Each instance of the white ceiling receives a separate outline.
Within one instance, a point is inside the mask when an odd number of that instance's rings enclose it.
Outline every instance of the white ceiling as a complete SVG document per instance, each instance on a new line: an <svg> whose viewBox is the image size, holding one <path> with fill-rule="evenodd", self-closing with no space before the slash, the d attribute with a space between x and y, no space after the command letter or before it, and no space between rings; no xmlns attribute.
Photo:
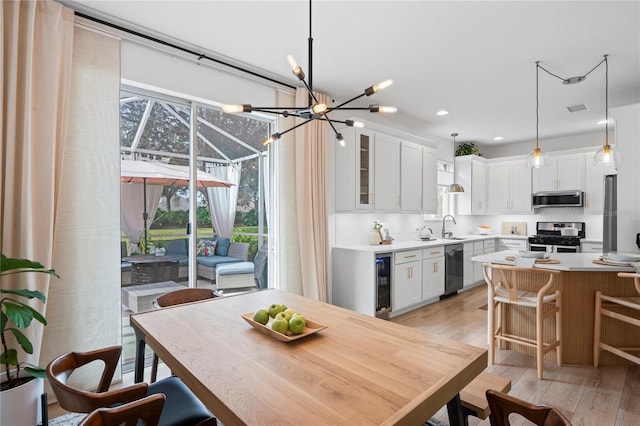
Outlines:
<svg viewBox="0 0 640 426"><path fill-rule="evenodd" d="M313 5L313 88L332 95L338 103L356 95L369 85L388 78L395 80L391 87L363 101L362 105L374 103L398 106L397 119L444 139L449 139L452 131L460 134L457 140L492 144L495 136L503 136L503 143L527 141L535 137L535 105L536 59L548 70L562 77L583 75L600 62L604 54L609 54L609 108L640 102L640 1L342 1L314 0ZM141 31L154 32L242 62L277 76L280 80L296 84L286 60L287 53L294 55L308 74L309 1L305 0L273 1L84 1L62 2L86 13L122 23ZM540 139L603 129L596 122L605 116L605 70L603 64L578 85L568 85L542 71L539 76L540 122ZM586 103L588 110L576 113L567 113L566 106ZM441 108L451 112L441 118L435 114ZM251 98L237 101L251 104Z"/></svg>

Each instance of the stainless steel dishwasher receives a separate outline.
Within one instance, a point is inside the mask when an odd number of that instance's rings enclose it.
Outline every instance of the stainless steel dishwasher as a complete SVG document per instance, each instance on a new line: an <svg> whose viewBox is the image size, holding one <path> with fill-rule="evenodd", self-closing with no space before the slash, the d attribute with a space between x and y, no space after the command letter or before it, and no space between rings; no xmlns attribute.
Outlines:
<svg viewBox="0 0 640 426"><path fill-rule="evenodd" d="M463 287L463 243L457 244L445 245L445 293L440 298L445 298L455 294Z"/></svg>

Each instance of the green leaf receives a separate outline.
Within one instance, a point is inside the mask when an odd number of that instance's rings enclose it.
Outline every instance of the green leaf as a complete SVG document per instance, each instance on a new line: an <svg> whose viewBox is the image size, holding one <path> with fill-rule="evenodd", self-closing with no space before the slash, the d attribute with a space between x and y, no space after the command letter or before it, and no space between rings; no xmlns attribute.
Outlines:
<svg viewBox="0 0 640 426"><path fill-rule="evenodd" d="M28 364L24 367L24 371L31 375L31 376L39 378L45 378L46 376L46 370L43 368L38 366L30 365L32 364Z"/></svg>
<svg viewBox="0 0 640 426"><path fill-rule="evenodd" d="M36 298L45 303L46 301L46 297L40 291L34 290L22 289L18 290L14 290L0 289L0 293L13 294L30 299Z"/></svg>
<svg viewBox="0 0 640 426"><path fill-rule="evenodd" d="M15 325L19 328L25 328L29 326L34 317L33 313L34 309L26 305L13 303L14 302L5 301L4 304L7 315Z"/></svg>
<svg viewBox="0 0 640 426"><path fill-rule="evenodd" d="M9 328L8 331L11 331L16 338L17 341L23 350L25 352L29 354L33 354L33 347L31 343L27 337L20 331L17 329L13 328Z"/></svg>
<svg viewBox="0 0 640 426"><path fill-rule="evenodd" d="M17 354L17 350L15 349L8 349L7 352L0 354L0 364L18 365Z"/></svg>
<svg viewBox="0 0 640 426"><path fill-rule="evenodd" d="M43 265L38 262L26 259L10 258L6 257L4 254L0 254L0 275L7 275L16 273L33 272L39 272L53 275L60 278L54 269L45 270ZM13 272L6 272L11 271Z"/></svg>

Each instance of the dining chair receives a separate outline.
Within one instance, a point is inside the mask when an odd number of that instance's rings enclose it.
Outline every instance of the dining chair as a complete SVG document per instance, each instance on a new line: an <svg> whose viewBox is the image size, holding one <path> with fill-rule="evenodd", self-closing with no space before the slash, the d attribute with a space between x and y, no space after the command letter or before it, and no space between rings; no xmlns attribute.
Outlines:
<svg viewBox="0 0 640 426"><path fill-rule="evenodd" d="M539 379L543 379L544 354L555 349L558 366L562 363L562 324L561 291L553 290L554 278L560 271L507 265L484 263L483 268L483 274L488 287L488 326L489 364L493 365L495 357L495 341L503 341L534 348L536 349L537 374ZM530 338L513 334L505 330L504 315L505 310L508 305L535 309L535 338ZM547 276L546 282L535 291L524 291L520 285L521 281L525 278L533 278L540 275ZM544 321L555 316L555 339L545 342Z"/></svg>
<svg viewBox="0 0 640 426"><path fill-rule="evenodd" d="M187 303L204 300L216 297L213 290L205 288L184 288L186 289L175 290L157 297L153 302L153 307L157 309ZM150 380L150 384L156 382L159 358L155 353L153 355Z"/></svg>
<svg viewBox="0 0 640 426"><path fill-rule="evenodd" d="M640 347L636 347L616 346L603 342L603 337L601 331L602 317L604 316L633 325L640 328L640 297L608 296L597 290L595 297L594 340L594 366L598 368L600 359L600 352L603 350L610 352L637 364L640 364L640 357L633 355L633 352L640 352ZM618 273L618 277L629 278L633 278L636 291L640 294L640 273ZM629 313L635 311L635 317Z"/></svg>
<svg viewBox="0 0 640 426"><path fill-rule="evenodd" d="M165 401L165 396L162 394L155 394L144 398L125 404L110 408L100 408L93 411L80 422L79 426L137 426L139 419L146 426L158 426L160 417Z"/></svg>
<svg viewBox="0 0 640 426"><path fill-rule="evenodd" d="M513 413L518 414L533 423L539 426L571 426L571 422L564 416L560 410L555 407L548 405L536 405L504 393L489 389L486 392L486 396L490 410L490 420L492 426L509 426L510 422L509 415Z"/></svg>
<svg viewBox="0 0 640 426"><path fill-rule="evenodd" d="M89 413L100 408L106 408L128 403L155 394L164 394L166 400L159 421L159 425L216 425L216 420L202 403L187 387L180 379L174 376L162 380L152 384L148 384L144 382L118 389L109 390L122 350L122 346L114 346L86 352L68 352L51 361L46 368L46 373L52 389L61 408L71 412L82 413ZM71 386L68 382L74 371L93 362L102 363L104 367L96 391L88 391Z"/></svg>

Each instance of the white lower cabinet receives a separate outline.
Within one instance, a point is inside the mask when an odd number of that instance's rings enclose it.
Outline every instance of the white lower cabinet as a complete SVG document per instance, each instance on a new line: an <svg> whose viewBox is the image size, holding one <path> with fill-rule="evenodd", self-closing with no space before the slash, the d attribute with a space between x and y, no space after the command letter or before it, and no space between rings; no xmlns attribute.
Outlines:
<svg viewBox="0 0 640 426"><path fill-rule="evenodd" d="M589 242L581 242L581 252L586 253L603 253L603 243Z"/></svg>
<svg viewBox="0 0 640 426"><path fill-rule="evenodd" d="M482 263L480 262L473 262L473 282L476 283L483 280ZM473 256L480 256L484 254L484 245L483 241L474 241L473 244Z"/></svg>
<svg viewBox="0 0 640 426"><path fill-rule="evenodd" d="M438 297L444 293L445 285L444 246L436 247L423 249L422 274L422 300L424 301Z"/></svg>
<svg viewBox="0 0 640 426"><path fill-rule="evenodd" d="M469 286L475 283L474 278L474 262L471 260L474 255L473 248L474 243L470 242L463 244L463 287Z"/></svg>
<svg viewBox="0 0 640 426"><path fill-rule="evenodd" d="M394 256L394 273L392 289L392 310L396 311L422 302L422 255L421 250L408 250L396 252Z"/></svg>
<svg viewBox="0 0 640 426"><path fill-rule="evenodd" d="M527 239L521 239L499 238L498 241L498 251L509 250L526 250L528 242Z"/></svg>

